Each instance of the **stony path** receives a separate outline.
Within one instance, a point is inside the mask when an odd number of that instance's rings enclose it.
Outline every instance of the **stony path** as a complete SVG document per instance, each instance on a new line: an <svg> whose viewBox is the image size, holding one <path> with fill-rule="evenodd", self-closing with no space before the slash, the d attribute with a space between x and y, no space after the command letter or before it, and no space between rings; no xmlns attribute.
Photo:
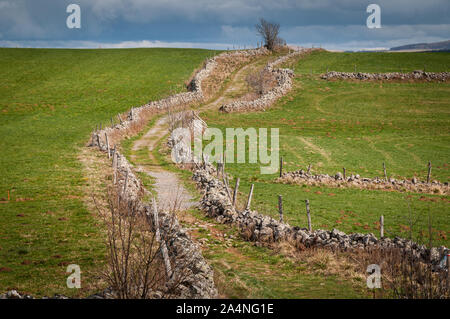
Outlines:
<svg viewBox="0 0 450 319"><path fill-rule="evenodd" d="M136 171L144 172L155 179L153 187L157 195L158 206L164 208L177 208L177 210L185 210L196 205L192 197L179 180L175 173L165 170L158 165L156 159L153 157L152 152L163 137L165 137L168 131L168 116L165 116L160 119L139 139L135 141L132 147L132 151L136 152L144 148L148 149L148 155L154 165L141 165L137 162ZM200 108L201 110L217 108L221 105L230 101L238 94L245 91L245 77L248 72L262 64L259 59L251 63L246 65L236 72L230 83L224 91L223 94ZM136 156L132 155L133 162L136 162Z"/></svg>
<svg viewBox="0 0 450 319"><path fill-rule="evenodd" d="M195 204L192 199L192 197L187 190L183 187L175 173L164 170L158 165L145 166L137 164L136 170L146 173L155 179L153 186L157 194L158 207L165 209L174 209L185 210L191 207ZM164 116L163 118L159 119L151 129L132 145L132 151L137 151L145 147L148 151L148 155L154 164L156 162L152 155L152 152L161 139L167 134L167 125L168 117Z"/></svg>

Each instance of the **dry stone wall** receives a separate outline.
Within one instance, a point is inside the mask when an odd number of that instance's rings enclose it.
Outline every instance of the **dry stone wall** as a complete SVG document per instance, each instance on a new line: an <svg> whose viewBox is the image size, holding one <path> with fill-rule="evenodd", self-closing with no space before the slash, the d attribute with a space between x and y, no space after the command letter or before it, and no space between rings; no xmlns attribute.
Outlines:
<svg viewBox="0 0 450 319"><path fill-rule="evenodd" d="M450 80L450 72L441 72L437 73L431 72L425 72L421 70L417 70L410 73L401 73L397 72L385 73L355 73L341 72L331 71L326 73L321 76L322 79L329 80L347 80L370 81L389 81L393 80L402 81L440 81L442 82Z"/></svg>
<svg viewBox="0 0 450 319"><path fill-rule="evenodd" d="M204 193L201 202L201 207L207 215L214 218L220 222L237 226L248 240L260 243L271 243L279 241L289 241L299 247L303 246L310 247L320 247L343 250L362 249L374 247L403 249L410 252L416 257L426 262L431 261L437 267L445 254L449 252L448 248L444 247L428 249L426 246L418 244L410 240L397 237L391 239L386 237L378 238L373 233L367 234L358 233L348 234L336 229L331 230L315 230L310 232L306 229L284 223L252 210L238 211L234 208L227 194L226 188L222 181L216 178L216 169L208 163L194 169L192 178Z"/></svg>
<svg viewBox="0 0 450 319"><path fill-rule="evenodd" d="M221 106L219 110L225 113L245 111L256 110L264 110L289 91L292 87L292 79L294 76L294 71L290 69L284 69L276 68L276 66L286 62L290 59L297 56L302 55L310 51L310 49L302 49L281 57L274 61L267 64L265 70L271 73L276 80L276 86L260 97L254 100L250 101L239 100Z"/></svg>
<svg viewBox="0 0 450 319"><path fill-rule="evenodd" d="M410 180L390 178L387 179L362 177L358 174L352 174L344 178L343 174L339 172L332 176L325 174L312 174L301 169L297 171L283 173L281 177L276 180L281 183L317 185L322 184L334 187L354 187L364 189L372 189L391 190L413 192L435 194L443 194L448 195L450 192L449 182L442 183L435 180L428 182L419 180L415 177Z"/></svg>
<svg viewBox="0 0 450 319"><path fill-rule="evenodd" d="M199 246L191 240L186 231L179 223L175 216L166 212L158 211L159 226L162 238L169 238L166 243L169 254L169 258L173 261L172 269L175 277L181 272L184 278L181 285L177 288L178 290L176 297L185 298L213 298L217 296L217 290L214 283L213 271L206 261L203 257ZM124 155L117 151L114 156L113 160L115 163L117 175L117 180L115 185L122 201L136 205L136 210L141 214L148 217L151 222L151 227L155 228L152 207L148 204L140 201L143 190L142 183L134 173L133 168ZM100 150L106 151L106 146L101 143Z"/></svg>
<svg viewBox="0 0 450 319"><path fill-rule="evenodd" d="M268 216L249 209L239 211L233 205L230 196L231 190L227 190L223 180L219 180L216 168L210 163L204 161L200 164L195 164L192 169L193 173L192 178L203 194L200 204L201 209L209 216L222 223L231 224L238 227L246 239L261 244L268 244L280 241L289 241L297 247L321 247L336 250L366 249L371 248L399 249L409 252L415 257L425 262L431 262L437 268L445 254L449 253L449 248L442 246L438 248L434 247L430 249L423 245L418 244L410 240L398 237L391 239L386 237L378 238L373 233L365 234L359 233L347 234L337 229L329 230L316 230L312 231L285 223ZM193 155L190 153L185 155L193 160ZM173 145L169 140L169 147Z"/></svg>
<svg viewBox="0 0 450 319"><path fill-rule="evenodd" d="M133 168L124 155L117 150L113 151L108 141L112 136L126 131L135 123L140 122L140 113L149 110L166 110L180 105L203 101L202 81L212 74L217 66L219 58L246 57L254 57L267 54L267 50L263 49L254 50L225 52L207 61L204 66L194 77L189 87L191 91L174 95L158 101L153 101L140 107L132 108L125 119L118 124L93 132L89 145L91 147L95 147L113 157L113 164L116 168L116 187L124 202L134 203L141 214L145 214L153 221L153 216L150 206L140 201L143 190L142 183L133 172ZM217 290L214 283L212 269L203 257L199 246L190 239L185 228L180 226L176 217L164 212L158 212L162 237L171 239L166 243L169 253L169 257L176 262L172 267L176 276L177 267L188 267L186 276L179 288L179 294L174 297L187 298L217 298Z"/></svg>

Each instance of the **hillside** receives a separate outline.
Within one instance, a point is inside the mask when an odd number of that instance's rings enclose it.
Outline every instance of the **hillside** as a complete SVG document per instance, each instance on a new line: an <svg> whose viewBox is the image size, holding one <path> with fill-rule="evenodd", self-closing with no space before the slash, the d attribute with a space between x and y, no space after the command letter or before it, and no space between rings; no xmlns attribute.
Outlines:
<svg viewBox="0 0 450 319"><path fill-rule="evenodd" d="M0 168L3 218L0 222L0 247L0 290L15 289L37 295L62 293L73 296L84 296L97 290L98 272L104 266L106 251L104 228L94 207L87 206L86 192L97 180L99 189L105 193L112 177L110 162L104 152L85 147L93 130L99 123L104 127L118 122L112 115L185 89L182 85L212 52L203 50L160 49L128 50L28 50L1 49L3 75L0 91L0 130L6 138L0 142L4 155ZM386 82L326 81L319 76L328 70L348 72L408 72L425 67L430 72L448 71L450 53L334 53L318 50L284 63L295 71L292 90L266 110L240 113L221 113L218 108L223 104L249 96L248 75L258 71L285 53L264 55L244 62L231 59L218 67L218 72L205 81L211 94L204 103L191 105L211 128L279 127L280 131L280 153L285 171L304 169L311 164L313 172L334 175L345 167L348 173L371 177L382 176L382 162L386 163L389 177L425 179L428 160L433 163L432 178L448 183L450 141L448 103L450 99L449 82ZM294 250L285 243L263 246L251 243L233 226L208 217L196 205L176 213L180 222L201 249L203 255L214 270L214 281L221 297L260 298L354 298L367 296L362 274L355 273L358 266L347 264L331 253L312 250ZM278 219L278 195L283 195L284 221L293 226L306 227L305 198L310 200L313 228L330 230L334 228L350 233L378 233L380 215L384 215L388 237L410 237L419 242L425 242L430 219L434 246L449 244L449 197L440 193L431 194L312 185L285 184L277 180L277 174L260 175L259 164L225 164L232 179L241 178L237 207L240 211L245 205L251 183L255 186L251 208ZM169 204L171 194L177 196L180 191L188 193L187 200L199 201L201 195L193 184L191 172L173 164L167 145L169 115L151 113L148 122L130 135L125 132L118 148L133 165L133 170L148 191L158 196L159 204ZM82 267L84 286L78 292L63 289L66 277L65 266L74 261ZM125 194L128 171L121 177ZM90 159L86 166L80 160L80 156Z"/></svg>
<svg viewBox="0 0 450 319"><path fill-rule="evenodd" d="M98 124L108 125L113 115L127 110L134 105L140 105L184 89L183 84L212 51L189 49L70 50L48 49L0 49L0 128L2 157L0 167L0 208L2 215L0 222L0 292L11 288L39 295L46 293L85 294L95 287L86 285L79 291L67 289L61 290L66 280L65 265L75 262L80 265L86 283L103 264L106 251L103 234L98 226L99 221L84 205L84 189L87 185L78 154L89 138L90 134Z"/></svg>
<svg viewBox="0 0 450 319"><path fill-rule="evenodd" d="M420 43L401 46L391 48L390 50L393 51L404 51L408 50L423 51L449 51L450 49L450 40L446 41L430 43Z"/></svg>
<svg viewBox="0 0 450 319"><path fill-rule="evenodd" d="M425 62L428 70L433 72L448 71L450 53L345 53L315 52L294 65L296 73L294 90L265 112L219 114L213 110L205 112L203 117L210 126L218 127L225 131L225 127L280 127L280 154L283 158L285 171L305 170L311 164L313 173L334 175L345 167L348 175L353 174L370 177L383 176L383 161L390 177L426 179L428 161L433 162L433 178L447 183L449 179L450 138L448 104L450 97L450 83L416 83L327 81L320 79L319 75L329 70L353 72L356 64L357 72L409 72L421 68ZM346 232L378 233L378 218L383 214L390 236L409 236L410 212L416 221L412 231L414 238L424 236L423 230L427 229L428 213L431 212L434 243L448 245L450 232L450 213L448 196L346 188L275 183L277 175L259 175L259 164L230 164L226 166L231 174L241 179L242 201L243 206L251 183L255 184L254 199L252 203L258 211L277 217L277 195L282 195L287 223L304 227L307 223L304 204L304 199L310 199L314 227L329 229L337 228Z"/></svg>

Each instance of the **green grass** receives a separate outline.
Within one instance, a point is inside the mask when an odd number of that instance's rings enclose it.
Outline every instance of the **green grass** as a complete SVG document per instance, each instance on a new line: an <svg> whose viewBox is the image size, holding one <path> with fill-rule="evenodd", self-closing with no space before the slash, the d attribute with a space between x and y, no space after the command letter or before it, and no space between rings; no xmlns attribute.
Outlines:
<svg viewBox="0 0 450 319"><path fill-rule="evenodd" d="M367 290L361 282L352 281L336 276L326 276L320 275L305 262L291 259L284 256L269 248L256 246L239 238L237 230L229 225L224 225L208 218L198 211L189 212L198 219L214 225L216 229L227 235L228 240L219 240L207 229L200 229L198 237L207 239L206 246L203 250L203 254L214 268L217 284L221 293L230 298L357 298L368 298Z"/></svg>
<svg viewBox="0 0 450 319"><path fill-rule="evenodd" d="M82 201L86 182L83 178L82 167L77 157L80 148L86 144L95 125L101 122L105 125L110 123L110 117L130 108L168 95L171 91L183 89L181 85L211 52L206 50L180 49L79 50L25 49L0 49L0 148L2 152L0 167L0 200L7 199L8 189L11 195L10 203L0 203L0 292L12 288L37 295L51 295L55 293L63 293L69 295L82 295L90 292L88 286L94 278L90 273L101 268L106 252L100 225L97 219L89 213ZM82 273L82 291L66 289L66 262L80 265Z"/></svg>
<svg viewBox="0 0 450 319"><path fill-rule="evenodd" d="M328 68L329 71L350 72L354 72L356 67L356 72L366 72L370 73L383 72L410 72L416 70L424 70L428 72L437 72L450 71L450 62L449 53L443 52L404 53L365 52L357 53L340 53L321 51L315 51L310 54L308 58L300 61L295 67L296 73L308 74L312 73L325 73Z"/></svg>
<svg viewBox="0 0 450 319"><path fill-rule="evenodd" d="M202 115L210 127L217 127L223 130L227 127L262 128L276 127L280 129L280 154L284 159L286 172L305 167L311 162L313 172L333 174L345 167L348 174L356 173L367 177L383 176L382 163L386 161L388 176L426 179L428 160L433 163L432 178L445 182L449 180L450 136L450 83L398 83L348 82L342 81L328 82L320 79L316 74L325 70L352 71L356 62L360 72L392 71L421 69L425 62L427 71L449 71L450 53L342 53L316 52L299 61L295 67L297 75L294 82L294 90L265 112L220 114L215 110L207 111ZM343 189L274 184L276 175L260 175L259 164L227 164L228 172L241 179L242 198L248 191L250 182L255 183L253 207L265 213L277 215L277 194L283 195L284 205L288 221L295 225L306 226L304 199L310 199L313 212L313 222L316 227L327 228L337 227L343 231L376 232L374 223L384 214L389 232L407 237L404 225L409 225L407 218L411 212L418 220L413 229L415 237L427 229L428 213L432 215L435 244L449 244L450 226L449 196L425 195L412 194L412 198L405 199L409 194L378 191L363 191L355 189ZM340 217L350 212L354 213L353 217ZM315 74L310 75L311 68Z"/></svg>
<svg viewBox="0 0 450 319"><path fill-rule="evenodd" d="M320 275L305 262L291 259L284 256L269 248L257 247L252 244L241 239L236 228L221 224L207 217L195 208L181 214L190 215L188 223L182 221L183 225L196 233L195 237L201 240L206 239L207 243L202 250L204 256L213 267L215 275L215 280L221 296L231 298L362 298L367 297L367 292L362 282L349 281L337 276L326 276ZM133 144L144 135L158 119L154 118L140 134L122 142L121 146L125 154L134 164L145 166L150 169L154 166L177 174L183 183L185 188L190 191L195 200L200 200L200 194L191 178L192 172L175 167L170 156L170 152L165 145L168 136L162 136L150 155L147 146L137 150L132 150ZM198 222L207 224L216 230L212 233L210 228L197 228ZM217 232L227 235L228 240L224 241L217 238ZM150 190L152 189L152 182L145 186ZM183 220L183 215L178 217ZM223 85L227 85L228 81Z"/></svg>

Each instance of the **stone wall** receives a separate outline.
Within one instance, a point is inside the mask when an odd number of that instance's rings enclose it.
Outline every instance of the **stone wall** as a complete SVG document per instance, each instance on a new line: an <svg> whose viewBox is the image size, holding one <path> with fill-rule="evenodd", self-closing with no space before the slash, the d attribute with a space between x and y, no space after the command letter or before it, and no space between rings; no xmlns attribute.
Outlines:
<svg viewBox="0 0 450 319"><path fill-rule="evenodd" d="M173 215L162 211L158 212L161 234L162 238L170 238L166 243L170 260L173 262L172 267L175 277L178 271L188 273L182 283L178 288L178 295L175 297L186 298L213 298L217 296L217 290L214 283L213 271L201 254L200 247L195 243L191 239L184 228L180 226L179 222ZM133 168L124 155L116 151L113 159L116 163L117 180L115 185L122 201L134 203L138 212L143 215L147 215L151 222L150 228L154 228L153 212L150 205L140 201L141 196L143 192L143 187L141 182L133 172ZM106 152L106 146L101 143L99 149Z"/></svg>
<svg viewBox="0 0 450 319"><path fill-rule="evenodd" d="M443 256L449 252L448 248L442 246L438 248L434 247L431 249L407 239L396 237L392 239L385 237L378 239L373 233L365 234L359 233L347 234L336 229L331 230L322 230L318 229L310 232L306 228L302 228L278 221L271 217L251 210L238 211L232 204L230 196L232 189L228 192L223 180L218 180L216 168L210 163L203 161L192 166L193 174L192 178L203 194L200 204L201 209L209 216L224 224L231 224L237 227L246 239L261 244L268 244L280 241L289 241L297 247L320 247L344 250L374 248L396 248L410 252L417 258L425 262L431 261L433 265L437 267ZM174 144L169 136L169 147ZM185 155L190 156L192 161L194 156L190 153ZM335 178L341 178L338 173Z"/></svg>
<svg viewBox="0 0 450 319"><path fill-rule="evenodd" d="M276 80L276 86L260 97L254 100L248 101L240 100L232 102L231 103L222 105L219 110L225 113L255 110L264 110L289 91L292 87L292 79L294 76L294 70L275 68L276 66L286 62L290 59L308 52L312 50L308 49L303 49L281 57L272 62L268 63L265 68L265 70L271 73Z"/></svg>
<svg viewBox="0 0 450 319"><path fill-rule="evenodd" d="M339 172L332 176L325 174L311 174L301 169L297 171L283 173L282 176L277 179L277 181L283 183L298 184L319 185L321 184L334 187L352 187L364 189L370 189L391 190L435 194L443 194L448 195L450 192L449 182L442 183L438 181L434 180L429 183L425 181L421 181L414 177L410 180L390 178L387 179L362 177L358 174L352 174L344 178L343 174Z"/></svg>
<svg viewBox="0 0 450 319"><path fill-rule="evenodd" d="M347 234L336 229L331 230L315 230L311 232L306 229L284 223L252 210L238 211L232 205L223 182L216 178L216 169L210 164L206 163L194 169L192 178L204 193L201 202L201 207L206 214L225 224L232 224L238 227L247 239L259 243L271 243L279 241L288 241L299 247L303 246L310 247L320 247L345 250L362 249L372 247L405 249L421 260L428 262L431 258L433 265L437 265L443 257L449 250L445 247L429 249L423 245L418 244L407 239L396 237L392 239L384 237L379 239L373 234L365 234L359 233Z"/></svg>
<svg viewBox="0 0 450 319"><path fill-rule="evenodd" d="M348 80L371 81L389 81L393 80L400 81L442 81L442 82L450 80L450 72L441 72L437 73L431 72L425 72L421 70L417 70L410 73L401 73L397 72L385 73L355 73L341 72L331 71L326 73L321 76L322 79L329 80Z"/></svg>
<svg viewBox="0 0 450 319"><path fill-rule="evenodd" d="M132 108L128 114L127 118L114 126L94 131L88 146L97 148L101 151L113 156L117 173L116 186L124 201L136 203L139 212L148 216L153 221L153 215L150 206L140 201L143 190L142 183L133 172L133 168L124 155L117 150L113 152L109 142L114 135L120 135L134 124L140 121L140 113L149 110L166 110L184 104L189 104L203 100L202 81L212 74L217 66L219 58L224 58L248 56L252 57L267 54L265 49L225 52L207 61L204 66L194 77L189 86L191 91L174 95L158 101L153 101L140 107ZM203 257L199 246L191 240L186 231L173 216L165 212L158 212L162 238L170 238L170 242L166 242L170 258L175 261L173 268L176 275L178 265L188 265L188 275L179 288L180 290L178 297L183 298L212 298L217 297L217 290L214 283L212 269ZM108 143L106 136L110 137Z"/></svg>

